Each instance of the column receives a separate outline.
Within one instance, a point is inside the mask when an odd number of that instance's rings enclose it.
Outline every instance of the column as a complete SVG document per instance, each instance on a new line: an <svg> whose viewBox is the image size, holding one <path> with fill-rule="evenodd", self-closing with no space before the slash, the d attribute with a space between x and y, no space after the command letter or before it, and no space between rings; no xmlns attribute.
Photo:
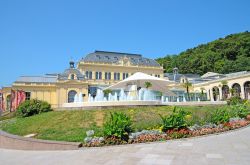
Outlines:
<svg viewBox="0 0 250 165"><path fill-rule="evenodd" d="M240 94L242 99L245 99L245 93L244 84L240 84L241 90L241 94Z"/></svg>
<svg viewBox="0 0 250 165"><path fill-rule="evenodd" d="M114 72L111 72L111 79L113 82L114 78Z"/></svg>
<svg viewBox="0 0 250 165"><path fill-rule="evenodd" d="M214 101L213 92L213 90L212 89L208 90L210 91L210 100L213 101Z"/></svg>
<svg viewBox="0 0 250 165"><path fill-rule="evenodd" d="M222 100L222 87L218 87L219 89L219 100Z"/></svg>
<svg viewBox="0 0 250 165"><path fill-rule="evenodd" d="M208 89L206 89L207 100L211 99L210 98L210 96L209 93L210 95L210 90Z"/></svg>

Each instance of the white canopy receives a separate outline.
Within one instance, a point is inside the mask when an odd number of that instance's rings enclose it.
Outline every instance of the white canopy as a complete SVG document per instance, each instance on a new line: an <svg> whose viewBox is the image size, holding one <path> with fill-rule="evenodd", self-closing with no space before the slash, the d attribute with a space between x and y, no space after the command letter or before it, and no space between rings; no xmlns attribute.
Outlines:
<svg viewBox="0 0 250 165"><path fill-rule="evenodd" d="M136 73L126 79L123 80L117 83L106 88L104 89L120 89L125 88L131 85L137 85L137 87L140 87L145 88L145 82L150 82L152 85L149 89L162 92L164 94L174 96L176 95L167 88L172 87L175 85L175 82L160 78L152 76L149 75L144 73L138 72L136 72Z"/></svg>

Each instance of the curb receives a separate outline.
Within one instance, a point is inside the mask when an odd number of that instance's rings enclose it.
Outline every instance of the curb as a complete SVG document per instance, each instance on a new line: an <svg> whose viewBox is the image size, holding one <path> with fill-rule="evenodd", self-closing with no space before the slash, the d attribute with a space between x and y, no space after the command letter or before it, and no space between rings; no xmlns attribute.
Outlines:
<svg viewBox="0 0 250 165"><path fill-rule="evenodd" d="M8 149L23 150L78 150L82 145L81 143L73 142L65 142L45 140L36 139L23 137L16 135L10 134L4 131L0 130L0 148Z"/></svg>

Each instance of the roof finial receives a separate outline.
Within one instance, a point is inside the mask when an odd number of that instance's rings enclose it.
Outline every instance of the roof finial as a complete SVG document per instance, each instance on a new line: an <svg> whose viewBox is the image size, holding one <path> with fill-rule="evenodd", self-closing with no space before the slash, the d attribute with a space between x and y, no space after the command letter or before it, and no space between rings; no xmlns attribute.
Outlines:
<svg viewBox="0 0 250 165"><path fill-rule="evenodd" d="M74 61L70 61L69 64L70 64L70 68L74 68Z"/></svg>

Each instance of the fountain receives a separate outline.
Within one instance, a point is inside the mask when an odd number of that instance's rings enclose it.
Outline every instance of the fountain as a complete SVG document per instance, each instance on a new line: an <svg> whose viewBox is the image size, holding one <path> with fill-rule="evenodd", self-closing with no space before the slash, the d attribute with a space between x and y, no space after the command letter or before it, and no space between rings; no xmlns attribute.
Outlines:
<svg viewBox="0 0 250 165"><path fill-rule="evenodd" d="M104 95L103 90L99 89L97 89L96 98L95 96L95 101L103 101L104 99Z"/></svg>
<svg viewBox="0 0 250 165"><path fill-rule="evenodd" d="M108 95L108 101L112 101L112 94L110 92Z"/></svg>
<svg viewBox="0 0 250 165"><path fill-rule="evenodd" d="M164 96L161 96L161 102L164 102Z"/></svg>
<svg viewBox="0 0 250 165"><path fill-rule="evenodd" d="M78 102L82 103L83 102L82 93L81 91L79 94L79 101Z"/></svg>
<svg viewBox="0 0 250 165"><path fill-rule="evenodd" d="M151 90L147 89L146 89L143 94L143 100L146 101L150 101L155 100L155 95Z"/></svg>
<svg viewBox="0 0 250 165"><path fill-rule="evenodd" d="M124 89L121 89L119 96L119 100L121 101L125 101L127 99L126 95L124 91Z"/></svg>
<svg viewBox="0 0 250 165"><path fill-rule="evenodd" d="M80 100L78 100L78 96L79 95L75 94L74 99L74 103L76 103Z"/></svg>
<svg viewBox="0 0 250 165"><path fill-rule="evenodd" d="M166 102L169 102L169 99L167 95L166 100Z"/></svg>
<svg viewBox="0 0 250 165"><path fill-rule="evenodd" d="M116 101L117 101L117 94L116 91L113 97L113 100Z"/></svg>
<svg viewBox="0 0 250 165"><path fill-rule="evenodd" d="M88 102L95 102L102 101L104 102L115 101L154 101L169 102L174 101L179 102L186 102L185 94L184 93L181 100L180 97L182 96L174 96L173 100L172 100L170 96L160 96L160 98L156 97L159 95L157 95L158 93L152 90L144 88L139 88L141 89L137 90L138 89L136 85L128 85L126 89L129 92L126 95L125 90L125 89L120 89L120 91L113 91L113 92L108 94L108 96L105 96L103 90L101 89L97 89L96 95L95 97L91 96L91 94L88 95ZM74 99L79 101L77 102L82 102L82 100L79 96L78 100L77 98ZM200 101L199 98L198 101Z"/></svg>
<svg viewBox="0 0 250 165"><path fill-rule="evenodd" d="M184 93L183 96L183 102L186 102L186 99Z"/></svg>

